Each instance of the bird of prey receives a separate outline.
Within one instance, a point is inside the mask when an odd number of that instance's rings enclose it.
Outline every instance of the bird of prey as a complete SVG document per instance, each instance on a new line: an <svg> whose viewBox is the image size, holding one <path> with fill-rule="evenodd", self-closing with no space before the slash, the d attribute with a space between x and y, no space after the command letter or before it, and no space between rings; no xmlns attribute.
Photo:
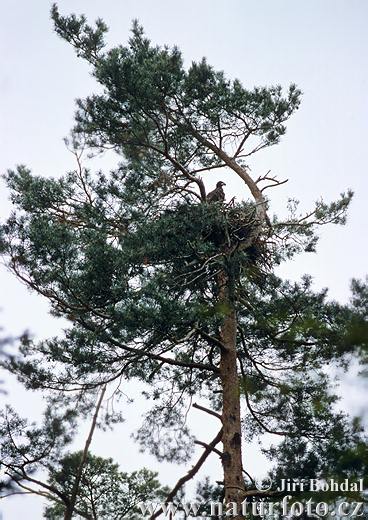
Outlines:
<svg viewBox="0 0 368 520"><path fill-rule="evenodd" d="M225 194L223 188L221 187L226 185L223 181L219 181L216 185L216 188L207 195L206 200L208 203L219 202L224 202L225 198Z"/></svg>

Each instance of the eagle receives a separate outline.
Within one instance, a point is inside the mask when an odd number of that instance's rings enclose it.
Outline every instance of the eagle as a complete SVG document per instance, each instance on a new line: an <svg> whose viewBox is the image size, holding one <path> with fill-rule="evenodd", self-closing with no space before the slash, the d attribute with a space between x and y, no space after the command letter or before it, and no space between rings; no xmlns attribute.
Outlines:
<svg viewBox="0 0 368 520"><path fill-rule="evenodd" d="M226 185L223 181L219 181L216 185L216 188L207 195L206 200L208 203L219 202L224 202L225 198L225 194L223 188L221 187Z"/></svg>

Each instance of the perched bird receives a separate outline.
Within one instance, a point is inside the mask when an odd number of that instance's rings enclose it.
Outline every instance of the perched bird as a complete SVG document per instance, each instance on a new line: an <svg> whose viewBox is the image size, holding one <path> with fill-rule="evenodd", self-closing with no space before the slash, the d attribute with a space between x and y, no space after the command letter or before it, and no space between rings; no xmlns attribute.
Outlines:
<svg viewBox="0 0 368 520"><path fill-rule="evenodd" d="M216 188L207 195L206 200L208 203L219 202L223 202L225 199L225 195L224 191L222 187L226 185L223 181L219 181L216 185Z"/></svg>

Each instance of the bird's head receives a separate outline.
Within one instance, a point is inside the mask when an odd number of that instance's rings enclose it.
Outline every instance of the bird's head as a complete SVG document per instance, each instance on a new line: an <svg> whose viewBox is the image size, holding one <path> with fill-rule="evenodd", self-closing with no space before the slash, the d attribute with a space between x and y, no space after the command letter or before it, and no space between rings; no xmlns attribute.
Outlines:
<svg viewBox="0 0 368 520"><path fill-rule="evenodd" d="M219 181L218 183L217 181L216 187L221 187L226 185L223 181Z"/></svg>

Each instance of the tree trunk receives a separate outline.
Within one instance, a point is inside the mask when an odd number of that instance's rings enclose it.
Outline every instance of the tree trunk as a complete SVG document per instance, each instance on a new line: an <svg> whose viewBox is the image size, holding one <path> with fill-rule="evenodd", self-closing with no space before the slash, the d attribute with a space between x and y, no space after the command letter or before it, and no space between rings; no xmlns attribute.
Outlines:
<svg viewBox="0 0 368 520"><path fill-rule="evenodd" d="M72 519L73 514L74 510L74 506L73 508L69 508L69 507L65 509L64 514L64 520L68 520Z"/></svg>
<svg viewBox="0 0 368 520"><path fill-rule="evenodd" d="M88 454L97 422L98 416L103 400L107 388L106 383L102 388L99 396L94 414L89 432L82 455L81 461L79 466L70 499L70 505L66 509L64 513L64 520L72 520L75 509L80 485L84 468L87 461Z"/></svg>
<svg viewBox="0 0 368 520"><path fill-rule="evenodd" d="M231 297L230 281L228 275L223 271L219 277L219 298L227 312L222 324L220 333L222 342L225 348L221 352L220 370L223 398L222 420L223 424L223 451L222 462L224 474L225 503L233 502L237 504L239 513L241 509L240 505L244 498L245 485L243 476L240 407L240 397L239 380L237 368L237 353L236 344L237 322L236 312Z"/></svg>

